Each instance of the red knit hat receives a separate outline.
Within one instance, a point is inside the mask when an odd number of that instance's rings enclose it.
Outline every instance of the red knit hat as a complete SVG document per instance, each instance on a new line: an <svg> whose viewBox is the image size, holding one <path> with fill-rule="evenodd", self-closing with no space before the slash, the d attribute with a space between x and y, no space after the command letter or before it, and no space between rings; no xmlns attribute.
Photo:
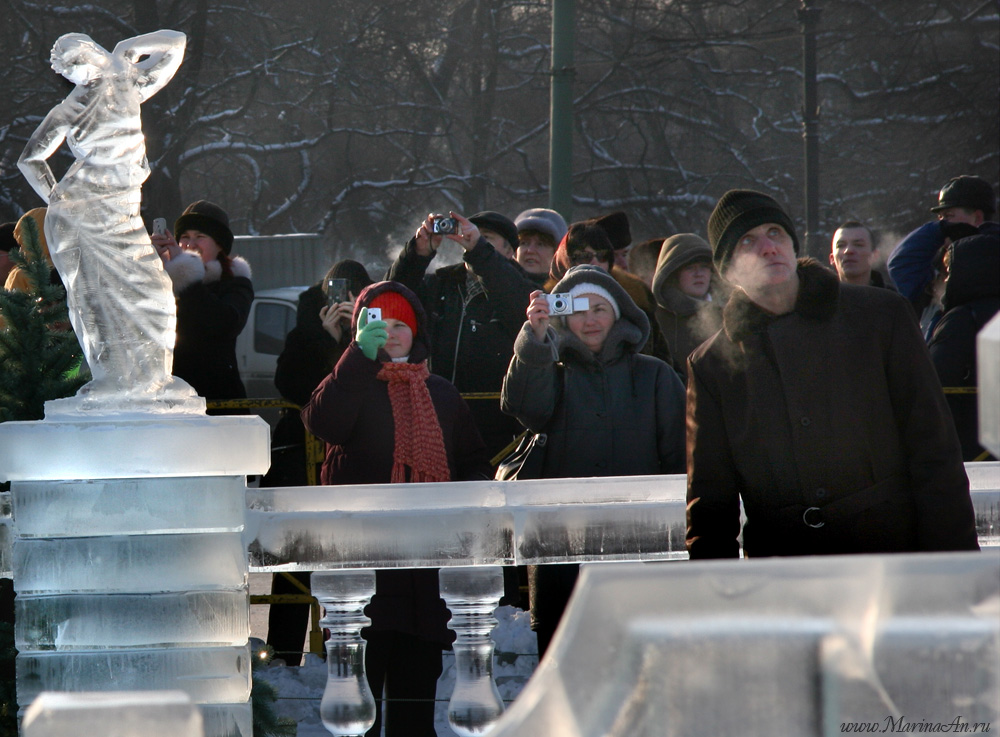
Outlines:
<svg viewBox="0 0 1000 737"><path fill-rule="evenodd" d="M412 306L405 296L395 291L388 290L378 294L367 306L381 309L383 320L391 318L405 323L411 330L415 337L417 333L417 322L415 312Z"/></svg>

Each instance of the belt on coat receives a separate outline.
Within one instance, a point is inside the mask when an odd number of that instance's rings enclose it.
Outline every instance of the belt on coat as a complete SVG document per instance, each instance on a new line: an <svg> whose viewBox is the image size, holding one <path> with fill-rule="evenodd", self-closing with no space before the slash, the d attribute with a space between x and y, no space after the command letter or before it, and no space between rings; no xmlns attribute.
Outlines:
<svg viewBox="0 0 1000 737"><path fill-rule="evenodd" d="M866 488L858 490L822 506L808 506L804 504L789 505L781 508L755 510L747 514L748 520L761 519L766 520L799 523L811 528L818 529L824 527L827 523L836 524L851 518L868 509L889 500L899 491L899 475L894 475Z"/></svg>

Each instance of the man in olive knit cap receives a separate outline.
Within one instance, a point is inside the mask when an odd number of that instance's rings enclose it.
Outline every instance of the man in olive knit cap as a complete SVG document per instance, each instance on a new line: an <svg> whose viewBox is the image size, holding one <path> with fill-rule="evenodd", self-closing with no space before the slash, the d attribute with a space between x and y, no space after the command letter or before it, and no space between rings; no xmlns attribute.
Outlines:
<svg viewBox="0 0 1000 737"><path fill-rule="evenodd" d="M975 521L959 443L928 353L906 300L891 291L841 283L832 271L812 259L797 260L798 242L791 218L773 198L760 192L733 190L721 197L707 225L716 268L734 287L723 313L723 329L693 352L688 361L688 518L687 545L691 558L738 557L741 500L744 508L743 547L746 556L864 553L978 549Z"/></svg>

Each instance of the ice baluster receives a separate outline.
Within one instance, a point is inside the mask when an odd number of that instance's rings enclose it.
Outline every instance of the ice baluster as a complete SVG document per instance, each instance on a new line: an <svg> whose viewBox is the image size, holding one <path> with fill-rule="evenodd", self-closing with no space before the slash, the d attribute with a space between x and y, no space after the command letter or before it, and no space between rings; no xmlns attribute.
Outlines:
<svg viewBox="0 0 1000 737"><path fill-rule="evenodd" d="M449 722L454 732L462 737L470 737L488 732L505 709L493 677L493 663L494 645L490 635L498 623L494 612L503 593L502 567L497 566L441 568L439 572L440 595L453 615L447 626L456 632L457 638L453 646L455 656L456 680L448 711Z"/></svg>
<svg viewBox="0 0 1000 737"><path fill-rule="evenodd" d="M332 734L344 737L364 735L374 724L376 704L368 683L365 667L365 655L366 643L359 633L372 622L363 612L375 592L375 571L370 569L312 572L310 580L312 592L324 609L324 616L319 625L330 633L326 642L328 673L327 684L320 704L320 714L325 727Z"/></svg>

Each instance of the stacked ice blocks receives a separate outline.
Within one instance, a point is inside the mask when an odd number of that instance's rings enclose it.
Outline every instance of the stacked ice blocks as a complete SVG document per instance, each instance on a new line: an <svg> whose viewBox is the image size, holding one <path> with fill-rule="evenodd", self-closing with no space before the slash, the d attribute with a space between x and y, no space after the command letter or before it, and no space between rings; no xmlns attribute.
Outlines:
<svg viewBox="0 0 1000 737"><path fill-rule="evenodd" d="M267 470L268 429L258 417L189 417L150 421L6 423L0 427L0 447L17 448L18 457L2 467L14 470L11 489L14 523L13 569L15 586L18 701L25 707L42 691L93 691L184 690L203 710L206 737L251 737L247 562L243 540L245 476L232 474L238 466L244 474ZM157 458L148 449L164 436L184 437L189 447L180 457L168 452ZM9 434L20 429L22 433L15 443ZM26 437L39 441L31 448L24 442Z"/></svg>

